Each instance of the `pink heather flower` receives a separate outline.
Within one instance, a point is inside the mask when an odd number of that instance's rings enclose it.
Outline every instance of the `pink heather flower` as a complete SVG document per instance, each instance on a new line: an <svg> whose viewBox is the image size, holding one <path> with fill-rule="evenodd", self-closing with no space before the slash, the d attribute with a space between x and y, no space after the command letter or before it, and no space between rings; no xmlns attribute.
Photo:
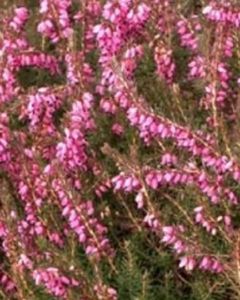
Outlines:
<svg viewBox="0 0 240 300"><path fill-rule="evenodd" d="M22 113L21 118L27 117L30 121L30 126L33 131L39 131L43 130L45 132L47 131L48 134L53 134L55 131L54 118L54 114L59 108L61 104L61 100L59 96L54 94L47 88L40 88L35 95L29 95L27 99L27 106L22 108Z"/></svg>
<svg viewBox="0 0 240 300"><path fill-rule="evenodd" d="M49 240L59 247L63 247L64 243L64 242L61 236L58 232L52 232L54 233L50 233L49 236Z"/></svg>
<svg viewBox="0 0 240 300"><path fill-rule="evenodd" d="M129 24L132 28L133 29L137 30L141 28L147 21L150 15L151 8L144 3L140 3L136 8L135 11L132 9L129 11L126 17L126 19Z"/></svg>
<svg viewBox="0 0 240 300"><path fill-rule="evenodd" d="M162 155L161 162L162 165L174 166L176 165L178 160L176 156L170 153L164 153L166 154Z"/></svg>
<svg viewBox="0 0 240 300"><path fill-rule="evenodd" d="M123 58L121 64L121 70L126 77L127 78L132 78L137 67L138 63L138 62L142 57L144 53L141 45L137 45L126 50L127 51L123 54Z"/></svg>
<svg viewBox="0 0 240 300"><path fill-rule="evenodd" d="M86 85L92 82L93 80L92 75L93 77L93 71L88 63L85 62L84 53L80 51L78 52L70 52L65 55L66 71L66 75L68 83L72 86L78 85L81 81L82 84L86 84Z"/></svg>
<svg viewBox="0 0 240 300"><path fill-rule="evenodd" d="M226 36L224 43L224 53L226 57L231 57L233 56L234 44L234 40L232 36L231 35L227 35L229 36Z"/></svg>
<svg viewBox="0 0 240 300"><path fill-rule="evenodd" d="M217 230L214 225L212 221L209 221L207 217L205 215L204 210L205 209L201 206L194 208L195 218L195 222L199 224L201 224L202 227L206 229L206 231L213 235L216 235L217 231Z"/></svg>
<svg viewBox="0 0 240 300"><path fill-rule="evenodd" d="M112 132L116 135L121 136L123 134L124 130L123 126L122 125L118 123L114 123L111 129L112 129Z"/></svg>
<svg viewBox="0 0 240 300"><path fill-rule="evenodd" d="M27 20L29 15L28 10L26 7L18 7L20 8L16 8L14 12L15 12L15 15L12 20L11 20L9 24L13 29L17 31L21 31Z"/></svg>
<svg viewBox="0 0 240 300"><path fill-rule="evenodd" d="M189 79L200 78L204 78L206 75L206 65L205 61L203 57L199 55L198 55L194 57L193 58L189 63L188 65L189 69Z"/></svg>
<svg viewBox="0 0 240 300"><path fill-rule="evenodd" d="M105 180L99 184L95 190L95 192L98 197L102 197L104 193L108 191L111 188L112 184L110 179L106 179L108 180Z"/></svg>
<svg viewBox="0 0 240 300"><path fill-rule="evenodd" d="M75 101L72 106L72 110L70 112L70 118L69 127L64 129L65 136L64 140L58 143L56 149L56 156L59 160L68 170L73 170L78 168L83 171L87 169L87 163L88 157L86 152L88 144L85 137L86 132L95 128L95 124L92 118L91 114L91 110L93 103L93 96L89 93L84 93L82 97L81 101Z"/></svg>
<svg viewBox="0 0 240 300"><path fill-rule="evenodd" d="M117 112L117 108L116 104L111 100L109 99L101 99L100 104L100 106L101 110L107 113L115 114Z"/></svg>
<svg viewBox="0 0 240 300"><path fill-rule="evenodd" d="M32 275L36 285L43 285L49 294L50 294L56 297L60 297L62 299L66 299L68 289L70 288L79 286L80 282L72 278L69 278L61 274L59 270L57 268L49 267L45 269L42 268L36 269L32 272Z"/></svg>
<svg viewBox="0 0 240 300"><path fill-rule="evenodd" d="M116 300L118 299L117 295L117 291L114 289L105 285L101 284L96 284L94 287L94 291L95 291L97 296L99 300Z"/></svg>
<svg viewBox="0 0 240 300"><path fill-rule="evenodd" d="M54 191L57 193L62 211L62 215L68 222L70 228L77 234L78 240L83 246L87 255L94 257L96 259L100 259L104 256L113 255L113 250L110 245L108 238L106 237L107 229L106 227L102 225L94 215L94 210L93 203L89 201L84 202L75 207L71 198L65 191L62 186L60 180L54 180L52 184Z"/></svg>
<svg viewBox="0 0 240 300"><path fill-rule="evenodd" d="M231 217L229 215L225 215L227 216L224 216L224 222L227 227L230 226L231 226L232 222Z"/></svg>
<svg viewBox="0 0 240 300"><path fill-rule="evenodd" d="M183 239L182 235L184 232L184 228L181 226L163 226L162 228L163 236L161 240L161 242L162 242L167 245L172 247L174 251L178 254L186 253L189 248Z"/></svg>
<svg viewBox="0 0 240 300"><path fill-rule="evenodd" d="M57 43L61 39L70 38L73 32L72 26L68 10L70 8L71 2L70 0L64 0L60 2L55 0L51 1L51 6L49 0L40 0L40 12L43 16L43 20L38 24L37 30L45 37L49 38L53 43ZM51 7L53 9L50 9L50 5Z"/></svg>
<svg viewBox="0 0 240 300"><path fill-rule="evenodd" d="M203 14L205 15L209 14L212 10L212 6L210 5L206 6L205 6L202 11Z"/></svg>
<svg viewBox="0 0 240 300"><path fill-rule="evenodd" d="M155 47L154 52L154 58L156 65L157 69L156 72L160 79L166 81L166 83L170 84L174 82L173 81L175 73L175 68L176 68L175 64L173 60L172 54L172 50L171 49L167 49L164 45L160 45L160 46Z"/></svg>
<svg viewBox="0 0 240 300"><path fill-rule="evenodd" d="M15 284L12 279L8 275L1 271L0 274L0 284L6 294L10 296L9 297L16 292L17 288Z"/></svg>
<svg viewBox="0 0 240 300"><path fill-rule="evenodd" d="M180 260L179 267L181 268L185 268L186 271L193 271L193 270L196 266L196 260L192 257L184 256L186 257L182 257Z"/></svg>
<svg viewBox="0 0 240 300"><path fill-rule="evenodd" d="M197 38L192 31L192 30L191 26L186 19L182 19L177 22L177 31L179 35L180 39L181 45L191 50L196 50L198 47L198 40Z"/></svg>
<svg viewBox="0 0 240 300"><path fill-rule="evenodd" d="M131 175L127 175L123 173L120 173L120 175L116 176L112 179L112 183L115 191L122 190L126 192L131 192L139 189L141 185L139 181L135 176Z"/></svg>
<svg viewBox="0 0 240 300"><path fill-rule="evenodd" d="M103 8L102 16L107 20L108 20L112 23L116 23L116 24L124 20L125 17L126 19L126 15L129 9L129 8L126 1L126 3L119 1L119 3L112 3L108 1L107 1Z"/></svg>
<svg viewBox="0 0 240 300"><path fill-rule="evenodd" d="M229 2L225 3L220 3L213 1L209 4L210 5L205 6L202 11L203 15L208 19L216 23L220 23L224 25L225 26L232 26L238 28L240 27L240 20L239 9L235 9L232 5L228 5L231 4Z"/></svg>
<svg viewBox="0 0 240 300"><path fill-rule="evenodd" d="M204 271L209 271L213 273L219 273L223 272L224 268L222 264L219 261L212 257L208 256L204 256L201 260L199 266L200 269Z"/></svg>
<svg viewBox="0 0 240 300"><path fill-rule="evenodd" d="M135 202L137 203L137 207L138 209L142 209L144 206L144 195L142 191L139 191L135 198Z"/></svg>
<svg viewBox="0 0 240 300"><path fill-rule="evenodd" d="M146 225L148 227L153 231L158 231L160 228L160 222L158 218L158 217L151 213L149 213L144 217L143 221Z"/></svg>
<svg viewBox="0 0 240 300"><path fill-rule="evenodd" d="M33 263L31 259L27 256L25 254L21 254L19 259L18 262L18 266L23 269L25 268L31 270L33 267Z"/></svg>

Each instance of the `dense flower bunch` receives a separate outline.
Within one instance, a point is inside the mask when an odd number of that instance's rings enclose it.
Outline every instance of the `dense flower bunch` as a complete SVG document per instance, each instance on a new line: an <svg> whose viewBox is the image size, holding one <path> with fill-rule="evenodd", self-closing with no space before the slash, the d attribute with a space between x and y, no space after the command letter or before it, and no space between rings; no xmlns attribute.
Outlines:
<svg viewBox="0 0 240 300"><path fill-rule="evenodd" d="M59 299L107 300L128 299L122 288L125 278L136 278L131 274L135 261L130 252L139 247L129 247L139 234L144 241L144 251L151 253L171 253L179 268L179 278L197 276L203 271L209 280L206 284L211 290L213 280L221 280L228 291L239 296L239 193L240 171L239 148L239 43L240 7L238 1L202 1L201 4L154 0L98 0L76 1L41 0L37 3L23 6L4 4L0 11L0 204L0 245L1 257L0 286L2 299L40 299L38 292ZM134 299L161 299L146 297L145 280L151 284L159 269L152 264L148 271L141 268L149 263L139 263L142 295L133 292ZM126 260L130 265L124 267Z"/></svg>
<svg viewBox="0 0 240 300"><path fill-rule="evenodd" d="M38 25L37 30L44 36L50 39L53 43L57 43L61 38L69 38L72 33L71 22L69 17L68 10L71 5L71 1L65 0L60 2L58 1L54 1L44 0L40 2L40 9L39 11L43 16L41 21Z"/></svg>
<svg viewBox="0 0 240 300"><path fill-rule="evenodd" d="M32 275L37 286L38 285L44 285L49 292L51 294L57 297L62 297L60 298L66 299L67 295L67 289L68 289L75 286L79 286L79 282L71 278L70 279L67 277L60 274L59 273L59 269L50 267L46 269L36 269L34 270Z"/></svg>

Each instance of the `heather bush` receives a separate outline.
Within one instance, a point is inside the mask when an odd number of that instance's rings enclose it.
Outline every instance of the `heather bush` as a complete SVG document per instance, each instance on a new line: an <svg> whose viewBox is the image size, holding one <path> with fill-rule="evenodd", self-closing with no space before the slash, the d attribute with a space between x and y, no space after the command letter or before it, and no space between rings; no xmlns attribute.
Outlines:
<svg viewBox="0 0 240 300"><path fill-rule="evenodd" d="M39 300L49 299L86 300L240 300L240 159L240 122L240 75L240 5L239 1L179 0L41 0L4 1L0 3L0 243L0 299Z"/></svg>

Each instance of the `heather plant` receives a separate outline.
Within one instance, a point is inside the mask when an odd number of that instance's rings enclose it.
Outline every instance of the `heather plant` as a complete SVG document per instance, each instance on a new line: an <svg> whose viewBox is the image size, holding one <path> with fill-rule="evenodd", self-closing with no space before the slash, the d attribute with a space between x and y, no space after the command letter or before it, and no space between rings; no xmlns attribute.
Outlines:
<svg viewBox="0 0 240 300"><path fill-rule="evenodd" d="M239 96L240 78L239 74L240 8L238 1L136 0L17 0L0 2L0 205L0 299L27 300L62 299L73 300L185 300L229 300L240 299L240 188L239 132L240 104Z"/></svg>

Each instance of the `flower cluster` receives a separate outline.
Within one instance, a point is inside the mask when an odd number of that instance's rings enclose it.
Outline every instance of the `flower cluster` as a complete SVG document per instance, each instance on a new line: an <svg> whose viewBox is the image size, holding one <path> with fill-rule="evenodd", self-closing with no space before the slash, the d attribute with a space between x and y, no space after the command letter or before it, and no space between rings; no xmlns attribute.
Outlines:
<svg viewBox="0 0 240 300"><path fill-rule="evenodd" d="M54 113L57 111L61 104L61 101L59 96L50 92L52 91L47 88L40 88L37 93L32 95L28 95L26 102L27 102L26 107L23 107L22 112L22 118L27 117L30 121L30 128L34 131L38 130L42 128L46 132L51 135L55 131L54 120Z"/></svg>
<svg viewBox="0 0 240 300"><path fill-rule="evenodd" d="M175 69L176 68L175 64L173 60L172 54L172 50L171 49L167 49L164 45L158 45L154 50L154 57L157 68L156 72L160 79L165 81L169 84L171 84L172 83L174 79Z"/></svg>
<svg viewBox="0 0 240 300"><path fill-rule="evenodd" d="M41 21L38 25L37 30L45 37L49 38L53 43L57 43L60 39L65 38L69 38L73 32L69 14L68 11L71 5L71 1L65 0L60 2L55 0L54 1L44 0L40 0L40 12L43 16Z"/></svg>
<svg viewBox="0 0 240 300"><path fill-rule="evenodd" d="M230 0L223 4L223 3L218 4L218 2L216 1L211 1L208 5L203 8L202 12L208 19L217 23L221 23L227 26L229 25L238 28L240 27L240 13L239 8L232 7Z"/></svg>
<svg viewBox="0 0 240 300"><path fill-rule="evenodd" d="M136 263L132 254L141 242L131 236L139 232L148 253L157 253L171 250L180 268L196 277L194 270L213 273L230 282L234 290L238 286L239 244L239 187L240 177L238 120L240 108L239 93L239 55L238 30L240 26L240 8L237 1L209 1L199 6L193 1L184 4L166 0L99 0L77 1L42 0L23 6L1 3L0 38L0 224L1 262L0 283L5 299L37 299L34 284L57 299L116 300L121 297L122 273L118 269L123 261ZM141 285L146 282L141 273ZM152 271L147 281L152 282ZM127 267L124 272L132 272ZM145 297L139 294L136 299Z"/></svg>
<svg viewBox="0 0 240 300"><path fill-rule="evenodd" d="M176 227L170 226L165 226L162 228L163 236L162 240L161 240L164 244L169 245L173 248L176 253L180 254L184 253L188 251L188 246L185 242L183 239L182 241L181 234L185 233L184 232L184 227L181 225Z"/></svg>
<svg viewBox="0 0 240 300"><path fill-rule="evenodd" d="M112 254L112 250L110 246L108 238L104 235L107 233L107 228L102 225L94 216L94 209L93 205L91 201L82 202L78 206L74 206L73 201L70 196L66 194L63 187L61 186L61 182L55 180L52 185L58 196L62 211L62 216L66 218L70 227L78 236L78 240L83 246L87 255L92 256L97 259L99 259L103 256L110 255Z"/></svg>
<svg viewBox="0 0 240 300"><path fill-rule="evenodd" d="M90 110L93 104L93 96L88 93L84 93L81 101L77 101L73 103L72 107L72 111L70 113L70 121L69 128L65 128L64 132L65 136L64 141L59 143L56 148L56 156L67 168L72 169L81 168L79 169L86 170L87 168L87 153L86 155L87 142L85 138L85 132L89 130L94 128L94 122L91 116Z"/></svg>
<svg viewBox="0 0 240 300"><path fill-rule="evenodd" d="M61 275L61 274L57 268L51 267L49 267L45 269L42 268L36 269L32 272L32 276L37 286L38 285L43 285L51 295L58 297L60 299L67 299L67 297L68 289L72 287L78 287L80 283L76 280L72 278L68 278L67 276Z"/></svg>
<svg viewBox="0 0 240 300"><path fill-rule="evenodd" d="M23 28L25 24L28 19L29 15L28 11L26 7L18 7L20 8L16 8L14 12L15 12L15 16L13 18L10 22L9 25L16 31L21 31Z"/></svg>
<svg viewBox="0 0 240 300"><path fill-rule="evenodd" d="M130 192L134 190L138 190L141 186L139 180L132 175L129 175L122 173L112 179L112 183L115 191L122 190L126 192Z"/></svg>
<svg viewBox="0 0 240 300"><path fill-rule="evenodd" d="M180 37L181 43L182 46L185 47L189 48L189 49L194 51L195 50L198 48L198 38L195 36L193 31L194 29L197 31L198 31L202 28L201 27L200 23L196 24L193 25L195 25L192 31L191 29L192 29L189 25L187 20L186 19L182 19L177 22L177 31ZM193 18L194 20L194 15Z"/></svg>

